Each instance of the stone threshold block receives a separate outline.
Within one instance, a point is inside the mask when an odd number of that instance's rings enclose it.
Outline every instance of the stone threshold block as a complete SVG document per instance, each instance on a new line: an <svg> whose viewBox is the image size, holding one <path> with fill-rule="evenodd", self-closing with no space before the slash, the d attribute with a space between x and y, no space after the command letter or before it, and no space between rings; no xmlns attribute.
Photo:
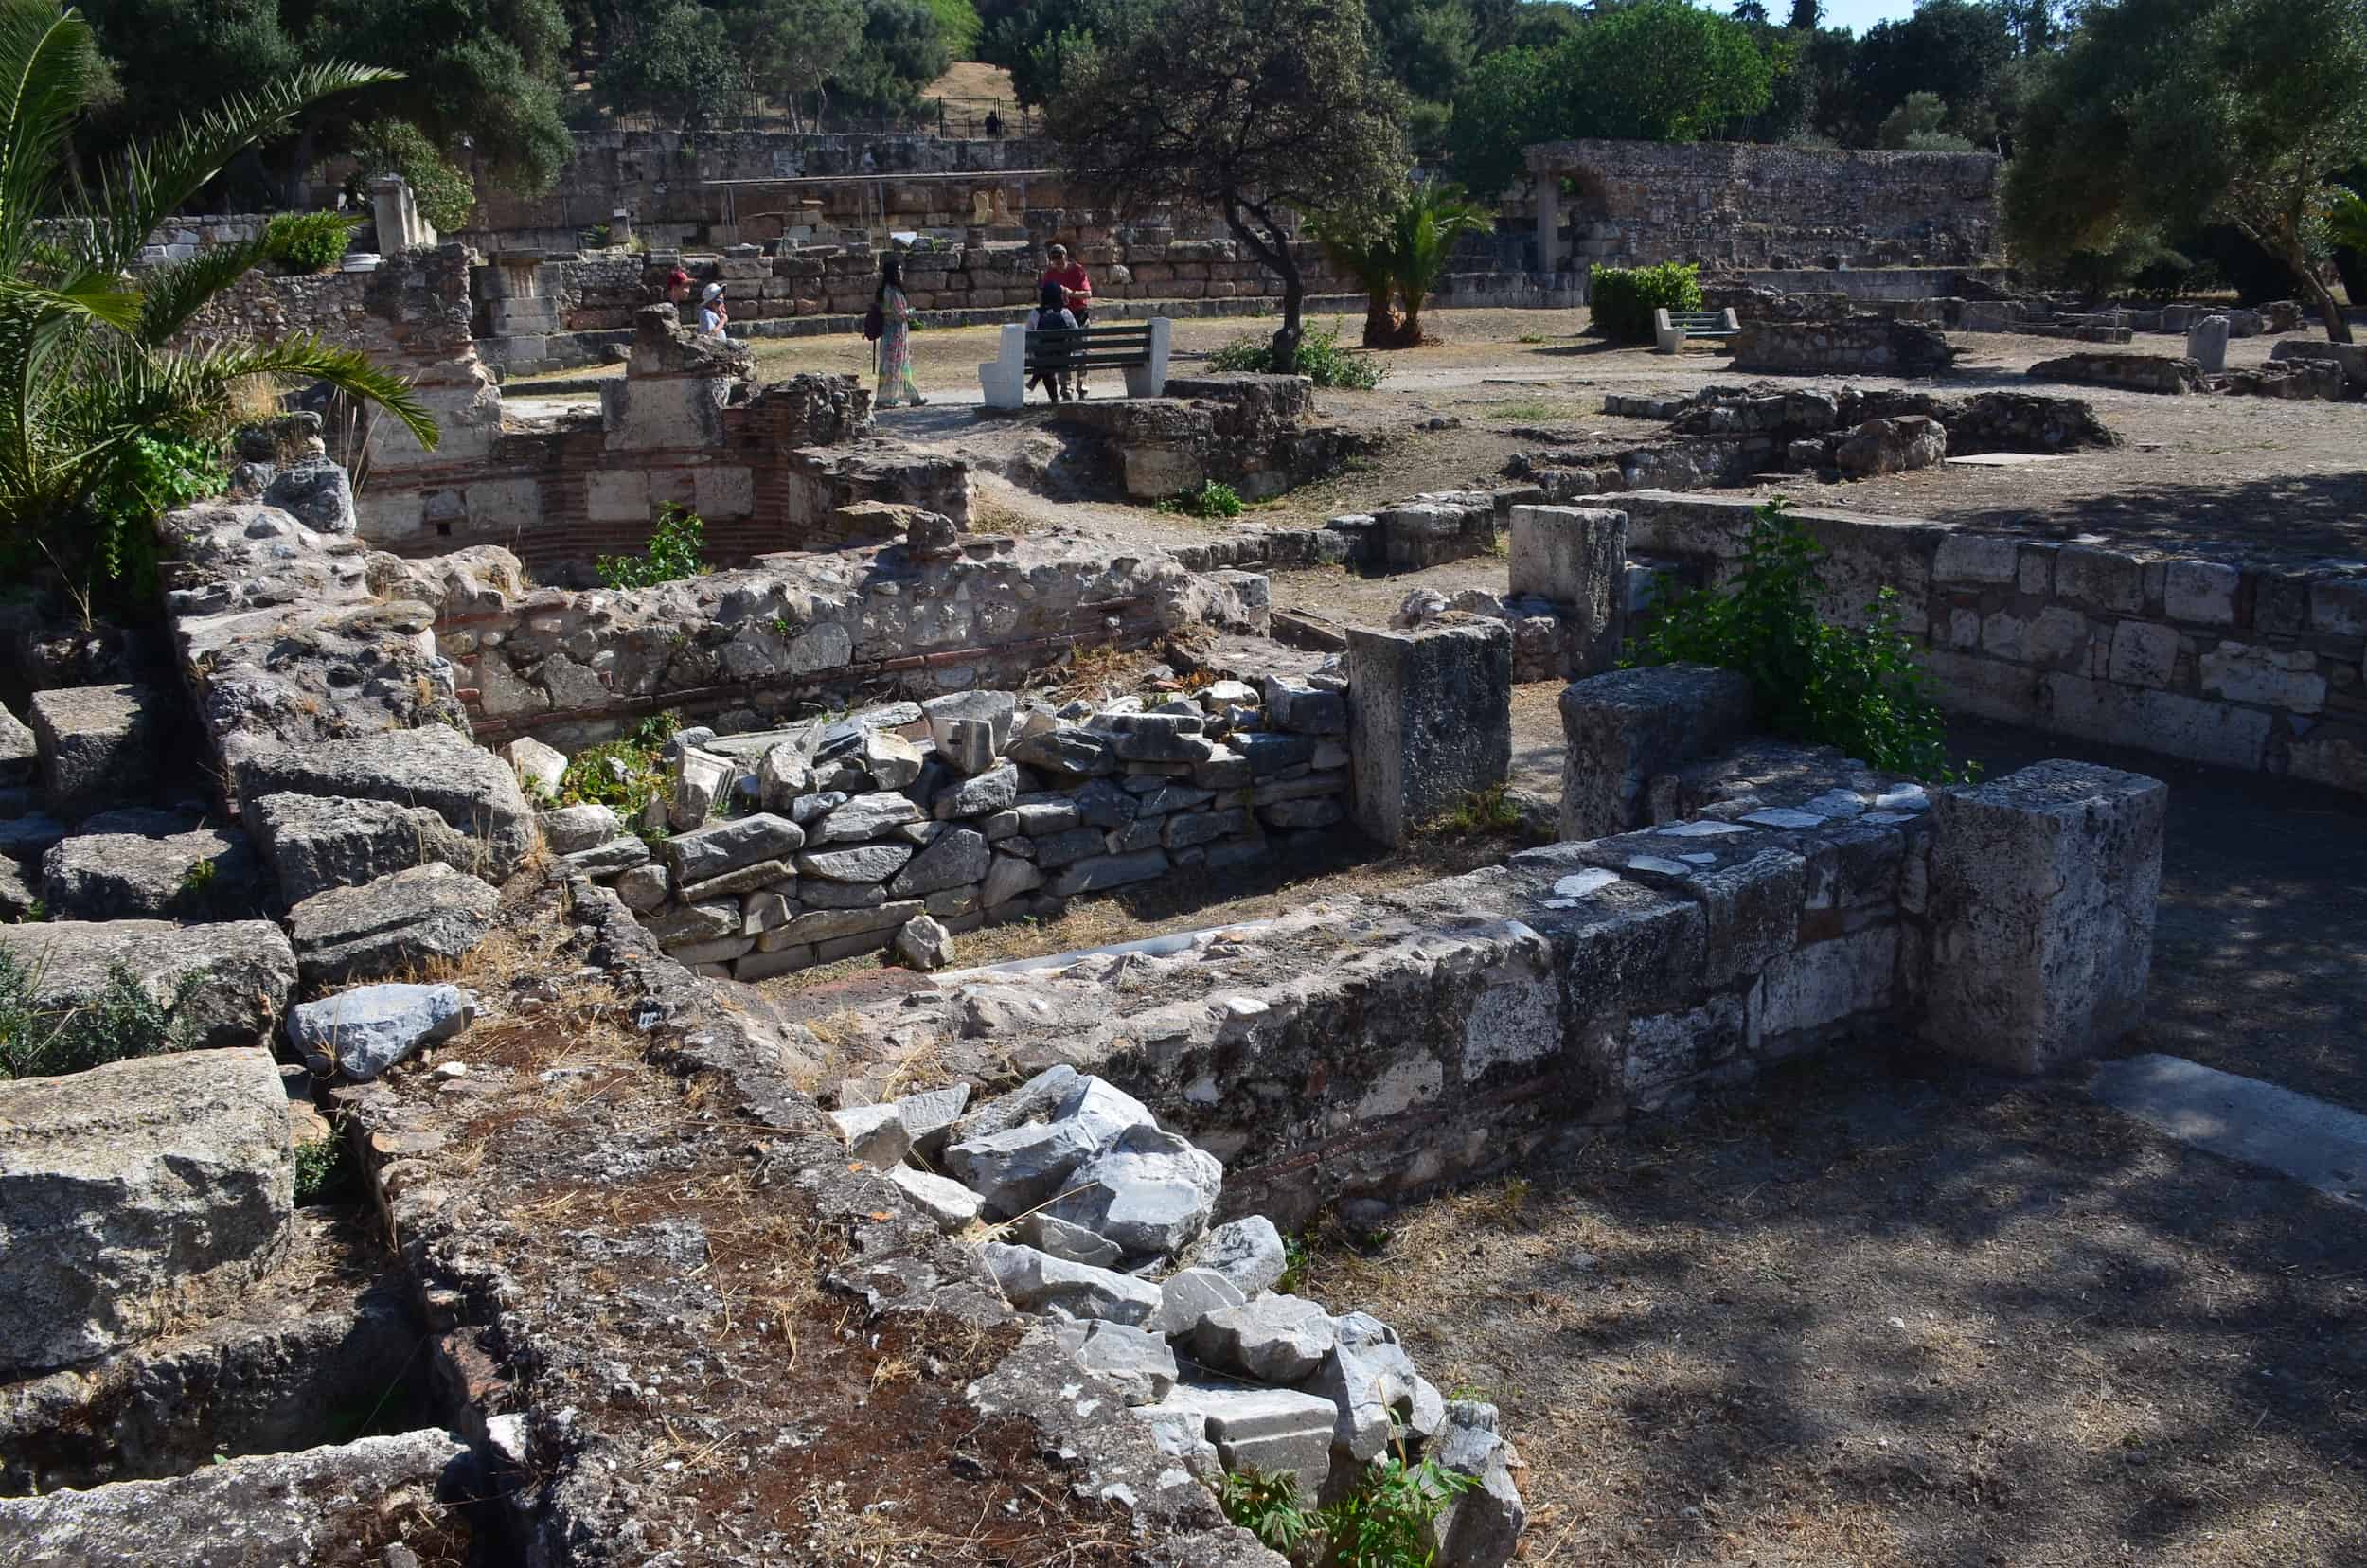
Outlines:
<svg viewBox="0 0 2367 1568"><path fill-rule="evenodd" d="M2145 775L2056 759L1982 785L1935 792L1930 873L1931 967L1923 1038L1944 1052L2016 1072L2037 1073L2107 1050L2143 1020L2166 820L2167 786Z"/></svg>

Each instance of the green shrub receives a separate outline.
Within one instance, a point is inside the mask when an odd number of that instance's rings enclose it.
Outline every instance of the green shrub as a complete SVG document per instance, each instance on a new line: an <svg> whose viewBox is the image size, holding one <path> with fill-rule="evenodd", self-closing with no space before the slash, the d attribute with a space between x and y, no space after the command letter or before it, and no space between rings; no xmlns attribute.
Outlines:
<svg viewBox="0 0 2367 1568"><path fill-rule="evenodd" d="M1159 504L1158 510L1179 512L1201 518L1230 518L1237 516L1244 510L1244 505L1237 491L1231 486L1211 479L1197 490L1186 490Z"/></svg>
<svg viewBox="0 0 2367 1568"><path fill-rule="evenodd" d="M703 523L698 514L673 502L664 503L645 551L637 556L599 557L595 569L604 586L616 591L650 586L703 575Z"/></svg>
<svg viewBox="0 0 2367 1568"><path fill-rule="evenodd" d="M370 199L370 181L382 174L399 174L409 184L418 213L442 235L467 228L476 201L471 176L449 161L435 142L416 126L401 119L383 119L362 128L352 151L358 167L347 185L348 194L365 205Z"/></svg>
<svg viewBox="0 0 2367 1568"><path fill-rule="evenodd" d="M1672 262L1648 267L1631 268L1592 268L1589 295L1593 330L1618 342L1651 342L1654 337L1654 311L1659 308L1673 311L1702 309L1703 301L1697 265Z"/></svg>
<svg viewBox="0 0 2367 1568"><path fill-rule="evenodd" d="M1329 1568L1428 1568L1433 1559L1424 1536L1450 1501L1475 1485L1475 1477L1442 1468L1430 1458L1411 1465L1397 1452L1367 1467L1350 1494L1326 1506L1310 1510L1300 1501L1295 1479L1288 1474L1268 1474L1250 1467L1223 1475L1219 1501L1230 1523L1248 1530L1268 1547L1297 1559L1301 1547L1319 1544L1320 1560Z"/></svg>
<svg viewBox="0 0 2367 1568"><path fill-rule="evenodd" d="M223 444L219 440L141 432L117 446L85 501L95 524L95 553L100 573L107 579L130 583L138 595L153 596L155 584L156 519L163 513L221 493L229 482Z"/></svg>
<svg viewBox="0 0 2367 1568"><path fill-rule="evenodd" d="M1899 631L1895 592L1886 588L1876 597L1863 631L1824 623L1816 611L1821 550L1778 499L1757 508L1737 577L1723 590L1700 590L1678 597L1653 626L1632 664L1696 663L1737 670L1750 678L1762 719L1774 733L1834 747L1873 766L1931 781L1958 781L1969 775L1949 763L1939 710L1925 692L1913 643Z"/></svg>
<svg viewBox="0 0 2367 1568"><path fill-rule="evenodd" d="M165 1000L159 1003L133 970L119 961L111 965L99 993L88 1002L61 1010L44 1007L38 999L34 976L7 953L0 953L0 1079L60 1076L124 1059L189 1048L195 1036L192 1023L181 1010L202 981L196 972L181 975Z"/></svg>
<svg viewBox="0 0 2367 1568"><path fill-rule="evenodd" d="M264 238L268 257L298 273L320 273L336 266L347 252L358 216L330 211L276 214L269 221Z"/></svg>
<svg viewBox="0 0 2367 1568"><path fill-rule="evenodd" d="M1342 323L1336 319L1328 329L1309 329L1302 338L1297 356L1296 373L1308 376L1316 386L1366 390L1377 388L1382 370L1371 356L1341 347ZM1230 341L1209 356L1211 370L1233 373L1273 373L1271 334L1251 333Z"/></svg>
<svg viewBox="0 0 2367 1568"><path fill-rule="evenodd" d="M335 1135L294 1146L295 1173L294 1201L297 1206L347 1202L353 1197L359 1175L347 1156L348 1147L346 1138Z"/></svg>
<svg viewBox="0 0 2367 1568"><path fill-rule="evenodd" d="M679 716L668 711L643 720L628 736L580 750L571 757L557 792L557 805L603 804L616 810L628 831L641 832L640 816L649 800L666 787L667 774L663 754L666 741L682 726Z"/></svg>

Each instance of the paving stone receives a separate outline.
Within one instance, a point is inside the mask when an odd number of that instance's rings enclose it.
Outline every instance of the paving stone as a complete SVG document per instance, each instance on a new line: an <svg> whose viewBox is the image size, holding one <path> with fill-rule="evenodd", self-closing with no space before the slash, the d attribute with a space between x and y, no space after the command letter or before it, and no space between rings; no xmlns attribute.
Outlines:
<svg viewBox="0 0 2367 1568"><path fill-rule="evenodd" d="M1222 1309L1207 1314L1194 1329L1191 1342L1196 1358L1208 1365L1274 1384L1293 1384L1315 1371L1337 1340L1333 1323L1320 1303L1291 1295L1261 1294L1238 1307Z"/></svg>
<svg viewBox="0 0 2367 1568"><path fill-rule="evenodd" d="M1160 1306L1159 1287L1128 1274L1061 1260L1031 1247L988 1242L981 1249L984 1260L1013 1305L1023 1310L1040 1310L1057 1307L1078 1318L1108 1320L1138 1327L1148 1322Z"/></svg>

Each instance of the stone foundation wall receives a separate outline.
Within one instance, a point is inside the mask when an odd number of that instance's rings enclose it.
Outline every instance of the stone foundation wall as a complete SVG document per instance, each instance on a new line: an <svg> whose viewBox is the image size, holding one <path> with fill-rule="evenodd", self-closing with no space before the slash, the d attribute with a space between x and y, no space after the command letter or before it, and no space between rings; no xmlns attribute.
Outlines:
<svg viewBox="0 0 2367 1568"><path fill-rule="evenodd" d="M1831 320L1784 321L1764 319L1746 322L1734 341L1733 367L1738 371L1789 373L1869 371L1913 377L1942 374L1951 365L1955 353L1938 330L1876 314L1853 314Z"/></svg>
<svg viewBox="0 0 2367 1568"><path fill-rule="evenodd" d="M2055 732L2367 793L2367 568L2352 564L2255 564L1984 535L1940 524L1810 508L1795 511L1824 550L1825 615L1856 625L1878 588L1897 590L1904 631L1923 643L1931 687L1945 707ZM1738 558L1754 502L1654 492L1623 492L1614 504L1628 513L1631 550L1692 562L1709 580L1723 581Z"/></svg>
<svg viewBox="0 0 2367 1568"><path fill-rule="evenodd" d="M2180 356L2142 354L2080 353L2035 363L2027 372L2035 380L2106 386L2150 393L2179 395L2199 390L2202 373L2196 361Z"/></svg>
<svg viewBox="0 0 2367 1568"><path fill-rule="evenodd" d="M1539 258L1540 272L1583 271L1591 263L1620 266L1690 260L1718 267L1960 266L1981 262L1998 248L1995 210L1999 160L1992 155L1810 149L1754 144L1581 140L1541 144L1525 150L1529 170L1570 185L1539 226L1555 234L1554 255Z"/></svg>

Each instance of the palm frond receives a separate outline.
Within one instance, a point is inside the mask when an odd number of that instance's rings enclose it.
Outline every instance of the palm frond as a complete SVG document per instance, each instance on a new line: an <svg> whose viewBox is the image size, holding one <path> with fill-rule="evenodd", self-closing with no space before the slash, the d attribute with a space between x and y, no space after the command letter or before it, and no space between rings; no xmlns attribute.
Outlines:
<svg viewBox="0 0 2367 1568"><path fill-rule="evenodd" d="M268 258L269 238L260 236L246 241L220 246L150 272L144 279L133 334L146 347L162 348L213 298Z"/></svg>
<svg viewBox="0 0 2367 1568"><path fill-rule="evenodd" d="M46 0L0 0L0 269L11 275L20 273L27 249L38 237L33 223L48 210L65 163L70 127L90 90L97 66L92 29L70 9L62 13Z"/></svg>
<svg viewBox="0 0 2367 1568"><path fill-rule="evenodd" d="M361 402L376 405L398 419L423 448L435 449L440 432L406 382L377 367L362 352L333 346L311 334L302 334L271 344L237 344L152 355L151 360L160 391L196 405L224 402L232 384L251 377L266 377L282 383L321 382Z"/></svg>
<svg viewBox="0 0 2367 1568"><path fill-rule="evenodd" d="M120 329L129 329L140 319L143 298L138 291L122 287L118 281L84 272L68 277L54 286L45 286L20 276L0 276L0 311L26 312L45 315L75 316Z"/></svg>

